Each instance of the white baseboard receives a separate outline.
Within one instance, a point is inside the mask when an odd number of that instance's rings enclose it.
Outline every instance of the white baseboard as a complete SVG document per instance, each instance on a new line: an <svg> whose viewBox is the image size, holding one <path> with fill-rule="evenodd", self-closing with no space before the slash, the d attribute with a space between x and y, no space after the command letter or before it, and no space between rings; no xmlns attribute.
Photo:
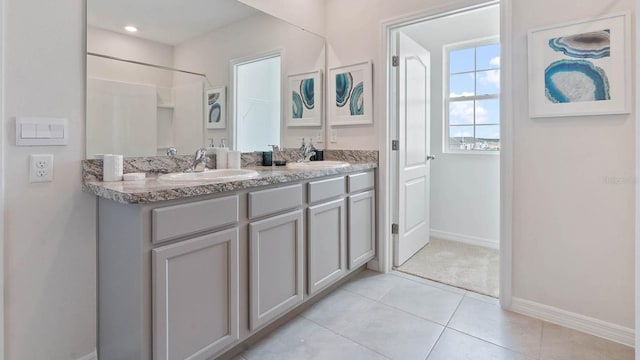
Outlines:
<svg viewBox="0 0 640 360"><path fill-rule="evenodd" d="M430 236L441 239L446 240L454 241L483 247L495 249L499 249L499 240L493 240L461 234L453 233L434 229L430 229Z"/></svg>
<svg viewBox="0 0 640 360"><path fill-rule="evenodd" d="M97 351L95 349L93 352L82 357L77 359L78 360L96 360L98 359L97 355Z"/></svg>
<svg viewBox="0 0 640 360"><path fill-rule="evenodd" d="M550 306L514 297L511 306L510 310L519 313L579 331L609 340L631 347L635 347L635 333L634 329L629 328L618 325L564 310Z"/></svg>

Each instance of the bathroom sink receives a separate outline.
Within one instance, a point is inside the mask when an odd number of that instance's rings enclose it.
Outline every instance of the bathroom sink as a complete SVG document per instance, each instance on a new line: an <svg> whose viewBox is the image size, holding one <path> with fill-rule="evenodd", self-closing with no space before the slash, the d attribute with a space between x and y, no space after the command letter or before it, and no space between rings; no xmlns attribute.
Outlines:
<svg viewBox="0 0 640 360"><path fill-rule="evenodd" d="M340 161L324 160L326 161L319 161L297 162L287 163L287 167L291 169L310 169L308 170L317 169L329 169L346 167L350 165L348 162Z"/></svg>
<svg viewBox="0 0 640 360"><path fill-rule="evenodd" d="M219 182L224 181L234 181L254 178L259 175L258 171L246 169L216 169L214 170L206 170L202 172L189 172L171 173L159 176L158 180L173 181L207 181L207 180Z"/></svg>

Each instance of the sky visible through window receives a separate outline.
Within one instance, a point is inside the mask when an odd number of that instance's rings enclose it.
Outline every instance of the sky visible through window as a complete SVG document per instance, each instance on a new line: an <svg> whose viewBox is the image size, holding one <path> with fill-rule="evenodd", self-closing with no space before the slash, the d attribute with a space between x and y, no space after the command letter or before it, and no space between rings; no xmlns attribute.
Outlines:
<svg viewBox="0 0 640 360"><path fill-rule="evenodd" d="M449 51L449 136L451 149L499 150L500 129L500 107L498 98L500 90L500 46L496 43L486 45Z"/></svg>

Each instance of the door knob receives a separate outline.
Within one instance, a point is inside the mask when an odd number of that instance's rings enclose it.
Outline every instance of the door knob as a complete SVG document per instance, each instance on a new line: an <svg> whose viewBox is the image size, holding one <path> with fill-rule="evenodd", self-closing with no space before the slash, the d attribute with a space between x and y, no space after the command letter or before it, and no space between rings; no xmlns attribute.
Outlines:
<svg viewBox="0 0 640 360"><path fill-rule="evenodd" d="M427 162L429 160L435 160L435 156L431 155L428 155L426 158Z"/></svg>

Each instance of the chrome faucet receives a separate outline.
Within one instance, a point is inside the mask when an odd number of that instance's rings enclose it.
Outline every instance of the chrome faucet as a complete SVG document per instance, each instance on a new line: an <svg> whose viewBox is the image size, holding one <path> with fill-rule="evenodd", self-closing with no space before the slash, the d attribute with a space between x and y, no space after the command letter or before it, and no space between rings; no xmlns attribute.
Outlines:
<svg viewBox="0 0 640 360"><path fill-rule="evenodd" d="M166 155L170 158L174 158L177 153L177 149L174 147L171 147L167 148Z"/></svg>
<svg viewBox="0 0 640 360"><path fill-rule="evenodd" d="M310 138L309 145L305 144L305 141L303 137L301 146L299 150L301 151L301 158L296 162L305 162L310 161L310 157L311 157L316 154L315 153L316 148L313 145Z"/></svg>
<svg viewBox="0 0 640 360"><path fill-rule="evenodd" d="M206 170L206 166L208 159L207 154L206 156L207 151L205 148L201 148L197 150L196 150L193 162L191 166L186 172L202 172Z"/></svg>

